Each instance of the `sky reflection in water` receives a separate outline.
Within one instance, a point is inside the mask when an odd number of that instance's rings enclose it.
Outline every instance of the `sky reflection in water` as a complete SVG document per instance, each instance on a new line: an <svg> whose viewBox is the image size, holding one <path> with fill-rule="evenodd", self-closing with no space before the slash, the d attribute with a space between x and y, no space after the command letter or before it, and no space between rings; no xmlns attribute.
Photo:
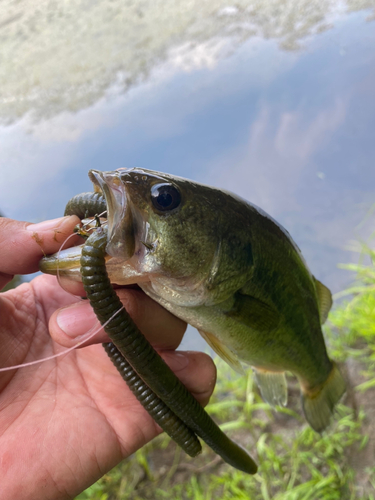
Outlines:
<svg viewBox="0 0 375 500"><path fill-rule="evenodd" d="M336 267L339 262L357 261L358 256L345 250L351 240L366 237L374 230L373 215L364 220L375 201L375 23L367 21L368 10L336 18L332 29L305 39L301 50L281 51L277 41L254 36L234 47L217 37L205 45L183 45L169 51L169 57L154 66L145 80L120 95L115 87L89 108L76 112L62 112L51 118L34 121L27 115L12 124L0 128L1 160L0 209L9 217L33 221L60 216L67 200L75 194L92 189L87 176L88 169L111 170L121 167L143 167L186 177L233 191L261 207L287 228L301 249L313 273L336 293L350 281L348 273Z"/></svg>

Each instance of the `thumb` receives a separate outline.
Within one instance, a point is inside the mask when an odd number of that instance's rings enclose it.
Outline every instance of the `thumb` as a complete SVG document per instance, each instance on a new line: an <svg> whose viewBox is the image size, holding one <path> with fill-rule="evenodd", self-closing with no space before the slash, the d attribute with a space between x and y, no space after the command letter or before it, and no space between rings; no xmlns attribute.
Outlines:
<svg viewBox="0 0 375 500"><path fill-rule="evenodd" d="M38 271L38 263L44 254L50 254L58 251L61 245L68 236L72 234L74 228L79 222L78 216L70 216L33 224L13 220L6 218L0 218L0 286L4 286L6 282L10 280L14 274L28 274ZM72 243L79 238L77 237Z"/></svg>

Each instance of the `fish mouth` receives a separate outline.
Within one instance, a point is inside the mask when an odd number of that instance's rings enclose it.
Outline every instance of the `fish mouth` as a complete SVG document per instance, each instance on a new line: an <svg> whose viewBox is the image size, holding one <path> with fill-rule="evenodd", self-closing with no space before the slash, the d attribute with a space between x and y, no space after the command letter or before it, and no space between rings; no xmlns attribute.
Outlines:
<svg viewBox="0 0 375 500"><path fill-rule="evenodd" d="M103 172L95 170L89 170L89 177L95 186L99 187L105 197L107 206L107 214L108 242L106 247L106 251L108 255L126 260L130 259L133 255L135 250L135 221L133 216L133 212L129 198L127 195L125 183L121 180L119 171L113 171Z"/></svg>

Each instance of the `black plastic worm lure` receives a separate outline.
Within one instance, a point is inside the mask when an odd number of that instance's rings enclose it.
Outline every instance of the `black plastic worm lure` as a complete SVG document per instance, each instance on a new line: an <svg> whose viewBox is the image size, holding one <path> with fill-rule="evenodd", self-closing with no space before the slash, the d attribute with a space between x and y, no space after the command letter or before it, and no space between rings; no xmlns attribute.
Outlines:
<svg viewBox="0 0 375 500"><path fill-rule="evenodd" d="M107 208L105 199L101 193L92 192L88 192L79 194L70 199L66 206L64 214L66 216L73 215L77 215L81 220L95 215L99 215L106 211Z"/></svg>
<svg viewBox="0 0 375 500"><path fill-rule="evenodd" d="M254 474L257 470L256 464L245 450L227 437L170 369L138 329L122 305L109 280L105 265L107 238L106 230L100 226L88 237L82 251L81 264L82 281L88 298L101 324L107 323L105 330L113 343L104 344L105 350L133 393L153 418L189 455L194 456L200 452L200 444L196 434L200 437L219 455L232 466L247 473ZM90 210L84 213L85 218L102 209L101 200L99 204L93 201ZM77 201L81 195L87 202L90 198L86 193L73 198ZM92 193L98 202L100 194Z"/></svg>
<svg viewBox="0 0 375 500"><path fill-rule="evenodd" d="M122 377L138 400L163 430L188 454L193 457L197 456L201 451L201 445L195 434L179 419L173 413L155 394L139 376L133 369L113 343L106 343L102 345Z"/></svg>

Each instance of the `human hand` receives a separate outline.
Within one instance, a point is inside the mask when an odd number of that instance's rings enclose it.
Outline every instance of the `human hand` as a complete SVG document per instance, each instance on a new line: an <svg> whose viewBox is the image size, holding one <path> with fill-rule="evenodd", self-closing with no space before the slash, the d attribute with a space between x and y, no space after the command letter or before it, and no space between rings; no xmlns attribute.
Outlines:
<svg viewBox="0 0 375 500"><path fill-rule="evenodd" d="M0 458L1 500L64 499L73 498L118 463L156 436L161 431L130 392L99 343L110 341L103 331L88 341L89 346L44 363L0 373ZM0 295L0 367L11 366L47 357L75 344L97 322L89 304L68 293L60 287L55 277L44 275ZM211 359L203 353L175 353L187 326L138 290L120 289L119 295L126 308L140 329L154 346L160 350L164 359L201 404L207 403L215 385L215 368ZM37 271L40 258L45 254L56 253L79 220L73 216L34 225L0 217L0 290L16 274L28 274Z"/></svg>

